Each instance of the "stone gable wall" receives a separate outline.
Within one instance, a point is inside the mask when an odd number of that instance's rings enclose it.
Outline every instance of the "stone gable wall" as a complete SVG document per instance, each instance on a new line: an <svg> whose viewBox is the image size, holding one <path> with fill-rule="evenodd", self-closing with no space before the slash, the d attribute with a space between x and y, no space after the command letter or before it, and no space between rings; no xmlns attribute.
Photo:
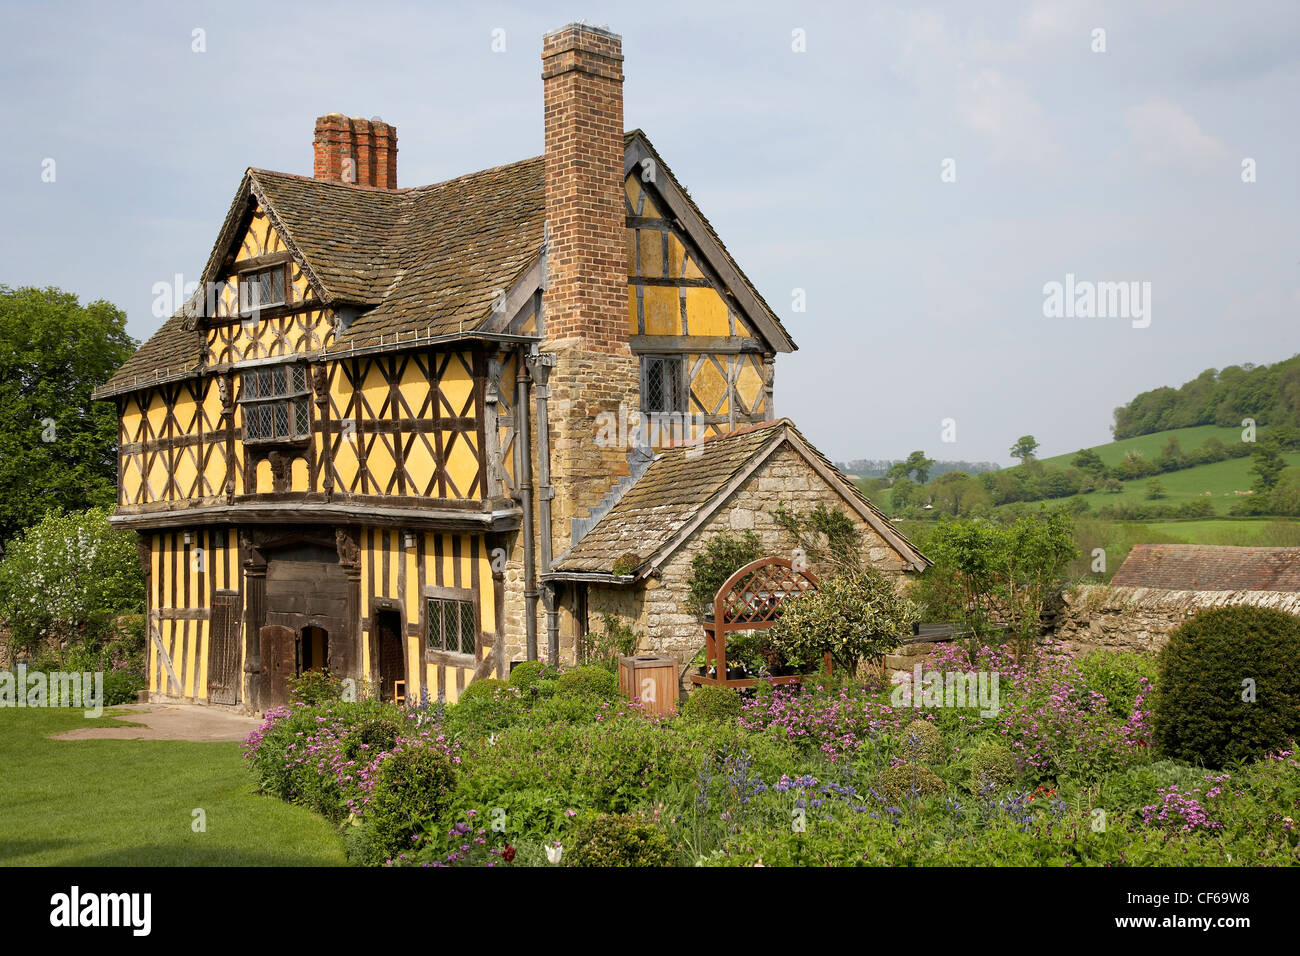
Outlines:
<svg viewBox="0 0 1300 956"><path fill-rule="evenodd" d="M621 588L591 585L588 600L589 625L593 631L603 630L602 615L608 612L623 618L644 635L639 651L676 657L683 669L705 642L703 628L688 604L692 561L713 535L723 530L738 534L750 529L759 536L766 553L789 558L794 544L771 515L779 506L806 513L819 504L840 508L856 517L842 497L797 453L787 446L782 448L741 485L707 523L697 530L663 566L663 576L640 587ZM879 568L902 582L905 565L904 558L863 520L857 519L867 556Z"/></svg>

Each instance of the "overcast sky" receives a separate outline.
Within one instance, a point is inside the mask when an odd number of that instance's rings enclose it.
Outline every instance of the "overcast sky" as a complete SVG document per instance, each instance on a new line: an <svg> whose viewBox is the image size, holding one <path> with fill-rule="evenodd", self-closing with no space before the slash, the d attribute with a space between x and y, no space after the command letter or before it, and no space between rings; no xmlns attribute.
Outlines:
<svg viewBox="0 0 1300 956"><path fill-rule="evenodd" d="M644 128L801 347L777 360L776 405L833 459L902 457L920 447L933 458L1008 461L1015 438L1032 432L1046 456L1109 440L1112 408L1148 388L1184 382L1208 367L1276 361L1300 352L1300 3L1283 2L1120 2L880 4L738 3L223 3L5 4L0 17L0 284L57 286L126 309L132 335L144 340L161 322L151 314L155 282L197 278L246 166L311 175L313 119L330 111L381 117L399 129L398 184L420 185L542 152L541 34L580 17L623 34L626 126ZM1150 282L1146 316L1047 316L1045 284ZM956 442L943 443L943 420L954 420ZM41 180L47 158L55 159L55 182Z"/></svg>

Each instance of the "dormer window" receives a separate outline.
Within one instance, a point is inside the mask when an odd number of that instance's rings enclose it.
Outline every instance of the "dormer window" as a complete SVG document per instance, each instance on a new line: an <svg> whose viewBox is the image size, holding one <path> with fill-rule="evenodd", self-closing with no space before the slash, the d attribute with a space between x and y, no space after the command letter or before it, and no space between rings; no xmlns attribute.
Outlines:
<svg viewBox="0 0 1300 956"><path fill-rule="evenodd" d="M295 363L249 367L243 371L243 389L240 401L243 413L243 438L246 443L294 442L309 439L311 422L310 405L310 392L305 366Z"/></svg>
<svg viewBox="0 0 1300 956"><path fill-rule="evenodd" d="M239 276L240 309L243 314L255 314L261 310L286 304L286 265L278 265L270 268L244 273Z"/></svg>

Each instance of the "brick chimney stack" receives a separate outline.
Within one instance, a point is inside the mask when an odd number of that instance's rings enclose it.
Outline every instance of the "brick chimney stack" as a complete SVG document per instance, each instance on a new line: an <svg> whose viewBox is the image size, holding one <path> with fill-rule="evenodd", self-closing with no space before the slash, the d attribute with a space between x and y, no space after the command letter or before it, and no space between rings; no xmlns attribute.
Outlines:
<svg viewBox="0 0 1300 956"><path fill-rule="evenodd" d="M339 112L317 118L314 136L314 178L392 189L397 189L396 171L397 142L396 129L378 119L348 118Z"/></svg>
<svg viewBox="0 0 1300 956"><path fill-rule="evenodd" d="M576 22L548 33L543 40L545 147L545 208L549 234L543 351L554 353L556 363L550 374L552 480L554 487L552 553L558 556L570 547L572 518L584 518L621 475L628 475L628 446L599 440L602 411L619 419L621 405L625 421L639 410L639 366L630 349L624 177L623 83L621 38L606 29Z"/></svg>

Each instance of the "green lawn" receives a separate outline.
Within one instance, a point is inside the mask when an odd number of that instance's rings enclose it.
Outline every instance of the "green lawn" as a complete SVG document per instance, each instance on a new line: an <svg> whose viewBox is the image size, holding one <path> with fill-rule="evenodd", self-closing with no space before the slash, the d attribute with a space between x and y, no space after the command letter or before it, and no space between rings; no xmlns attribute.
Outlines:
<svg viewBox="0 0 1300 956"><path fill-rule="evenodd" d="M172 741L89 740L61 741L48 739L50 734L87 727L124 725L113 718L86 719L78 709L0 709L0 865L181 865L303 866L344 864L342 841L329 823L307 810L252 793L238 743L192 743ZM192 832L192 811L199 807L206 812L206 832Z"/></svg>

